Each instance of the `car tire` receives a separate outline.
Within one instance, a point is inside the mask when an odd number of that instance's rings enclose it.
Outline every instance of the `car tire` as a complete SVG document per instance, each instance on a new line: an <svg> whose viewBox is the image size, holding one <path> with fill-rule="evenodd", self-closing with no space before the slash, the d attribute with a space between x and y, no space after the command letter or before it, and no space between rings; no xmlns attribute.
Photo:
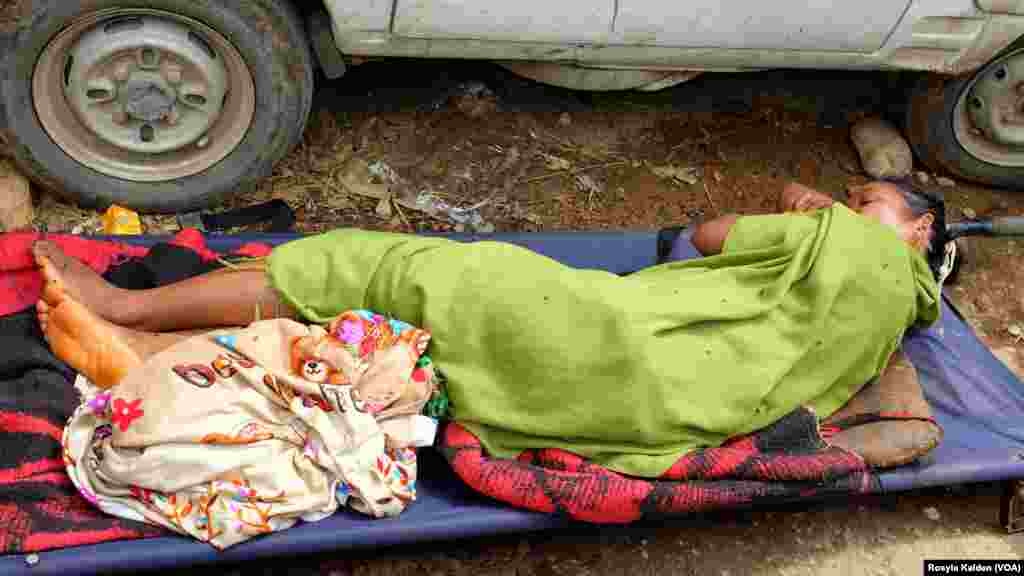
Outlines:
<svg viewBox="0 0 1024 576"><path fill-rule="evenodd" d="M948 173L968 181L1001 188L1024 189L1024 143L1008 145L998 131L1003 130L997 125L974 122L969 109L976 89L1002 82L1010 89L1024 81L1024 77L1007 77L1007 62L1024 63L1024 42L1018 41L988 64L971 74L952 78L935 74L924 75L913 84L909 92L905 119L906 135L915 154L921 162L934 171ZM1024 112L1017 106L1018 113L1024 118ZM980 123L985 129L977 128Z"/></svg>
<svg viewBox="0 0 1024 576"><path fill-rule="evenodd" d="M234 193L253 187L300 139L311 109L313 90L313 60L302 21L287 0L24 0L29 6L10 44L18 47L0 60L0 125L4 128L16 162L34 182L83 207L102 209L114 203L143 212L174 213L213 206ZM91 55L108 39L100 34L121 34L108 42L126 48L122 53L110 48L109 61ZM63 81L54 87L50 81L59 59L65 57ZM110 94L89 88L92 82L114 81ZM169 150L157 153L141 148L155 143ZM199 86L197 95L183 95L186 86ZM172 38L155 49L148 48L158 38ZM77 92L69 75L82 79Z"/></svg>

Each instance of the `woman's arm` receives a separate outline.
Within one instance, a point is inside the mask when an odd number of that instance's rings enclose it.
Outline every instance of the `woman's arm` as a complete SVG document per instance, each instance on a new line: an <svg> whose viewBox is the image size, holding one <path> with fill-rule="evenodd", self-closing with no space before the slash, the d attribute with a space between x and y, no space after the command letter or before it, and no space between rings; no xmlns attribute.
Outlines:
<svg viewBox="0 0 1024 576"><path fill-rule="evenodd" d="M779 209L781 213L810 211L829 207L835 202L830 196L803 185L795 182L790 182L784 187L779 199Z"/></svg>
<svg viewBox="0 0 1024 576"><path fill-rule="evenodd" d="M696 226L691 242L703 256L709 256L721 253L725 241L738 217L734 214L728 214ZM810 211L830 207L835 201L829 196L799 183L791 182L784 187L779 198L779 209L781 213Z"/></svg>
<svg viewBox="0 0 1024 576"><path fill-rule="evenodd" d="M691 242L703 256L710 256L721 253L725 241L738 216L734 214L730 214L721 216L710 221L701 224L696 227L691 238Z"/></svg>

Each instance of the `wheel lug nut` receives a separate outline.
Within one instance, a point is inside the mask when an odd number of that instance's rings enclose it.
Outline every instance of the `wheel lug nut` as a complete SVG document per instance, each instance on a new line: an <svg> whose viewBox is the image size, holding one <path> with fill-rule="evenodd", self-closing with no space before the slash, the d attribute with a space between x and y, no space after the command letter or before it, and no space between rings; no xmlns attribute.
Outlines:
<svg viewBox="0 0 1024 576"><path fill-rule="evenodd" d="M117 81L122 82L127 81L130 75L130 71L129 66L125 63L121 63L117 65L114 71L114 76Z"/></svg>
<svg viewBox="0 0 1024 576"><path fill-rule="evenodd" d="M158 66L159 54L155 49L149 47L143 48L139 54L141 61L141 65L145 68L152 68Z"/></svg>

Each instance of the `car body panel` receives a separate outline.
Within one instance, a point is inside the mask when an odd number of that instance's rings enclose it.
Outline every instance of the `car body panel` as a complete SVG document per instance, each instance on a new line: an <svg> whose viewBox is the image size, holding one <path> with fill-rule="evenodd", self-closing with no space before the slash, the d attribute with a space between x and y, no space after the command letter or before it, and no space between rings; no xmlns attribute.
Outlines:
<svg viewBox="0 0 1024 576"><path fill-rule="evenodd" d="M869 0L847 3L817 1L816 8L788 0L770 3L749 3L738 0L701 0L683 3L667 3L660 0L618 0L613 4L587 2L582 13L578 2L542 3L531 0L509 3L496 0L478 0L467 13L465 4L452 0L325 0L332 17L335 42L345 55L360 57L402 57L545 61L604 68L725 71L787 68L858 69L905 69L957 74L973 71L1024 34L1024 0L951 0L914 0L908 4ZM731 3L746 10L741 17L710 10ZM702 14L692 6L704 6L714 18ZM646 10L661 10L661 16L643 16ZM692 16L680 11L682 5L694 11ZM679 28L666 29L670 22L679 22ZM543 18L533 16L546 8ZM789 18L773 17L774 12ZM742 35L735 31L747 27Z"/></svg>
<svg viewBox="0 0 1024 576"><path fill-rule="evenodd" d="M1024 0L977 0L977 4L980 9L986 12L1009 14L1024 14Z"/></svg>
<svg viewBox="0 0 1024 576"><path fill-rule="evenodd" d="M324 0L324 6L331 16L335 32L366 32L370 31L389 32L391 28L392 15L394 0Z"/></svg>
<svg viewBox="0 0 1024 576"><path fill-rule="evenodd" d="M551 42L569 44L577 43L606 42L614 22L616 4L614 0L553 1L549 0L518 0L511 2L504 0L396 0L392 34L405 37L439 39L467 39L503 42Z"/></svg>
<svg viewBox="0 0 1024 576"><path fill-rule="evenodd" d="M879 49L900 20L909 5L909 0L859 0L855 2L836 2L832 0L777 0L770 2L751 2L747 0L688 0L684 2L666 2L662 0L620 0L610 44L631 46L640 45L697 48L719 48L765 50L805 50L871 52Z"/></svg>

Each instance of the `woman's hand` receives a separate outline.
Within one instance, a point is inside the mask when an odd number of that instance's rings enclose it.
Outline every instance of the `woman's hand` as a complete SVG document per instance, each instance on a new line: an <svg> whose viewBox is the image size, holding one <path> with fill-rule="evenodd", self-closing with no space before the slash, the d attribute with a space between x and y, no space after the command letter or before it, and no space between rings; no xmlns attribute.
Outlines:
<svg viewBox="0 0 1024 576"><path fill-rule="evenodd" d="M794 182L787 184L784 188L780 197L780 210L783 212L806 212L829 207L835 202L831 197L806 186Z"/></svg>
<svg viewBox="0 0 1024 576"><path fill-rule="evenodd" d="M721 253L724 244L733 226L737 220L738 216L733 214L727 214L703 223L696 227L690 241L702 256L711 256Z"/></svg>

